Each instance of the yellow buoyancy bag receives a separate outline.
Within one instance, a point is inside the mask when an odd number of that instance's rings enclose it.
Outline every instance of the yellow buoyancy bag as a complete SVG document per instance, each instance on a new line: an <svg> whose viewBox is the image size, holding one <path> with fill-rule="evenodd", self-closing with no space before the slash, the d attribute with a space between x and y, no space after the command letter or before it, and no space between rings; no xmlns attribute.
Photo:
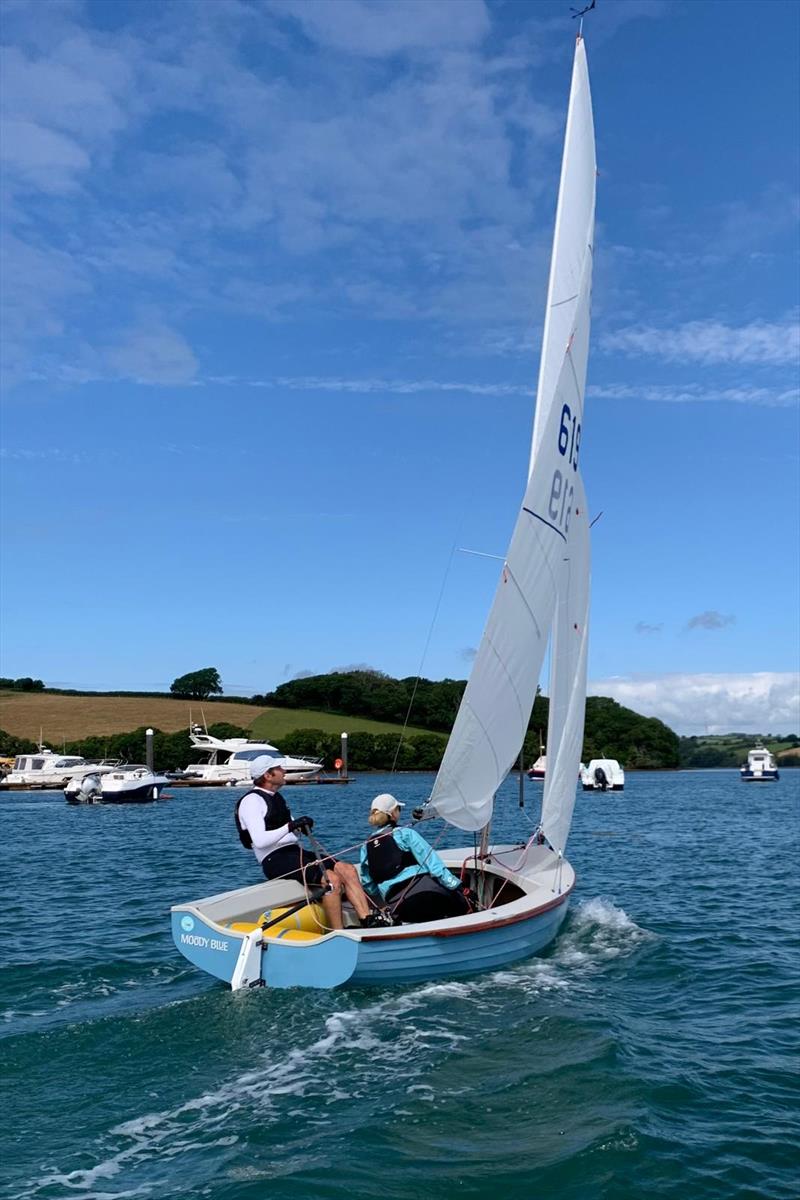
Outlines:
<svg viewBox="0 0 800 1200"><path fill-rule="evenodd" d="M248 933L264 923L275 921L266 932L266 936L278 936L303 932L304 938L295 940L306 940L306 936L320 936L328 931L322 906L318 904L308 904L292 913L287 906L275 907L262 913L256 922L232 922L229 927L236 932Z"/></svg>
<svg viewBox="0 0 800 1200"><path fill-rule="evenodd" d="M292 913L286 906L269 909L262 913L258 920L260 924L275 921L266 932L268 936L277 934L285 930L298 930L319 935L327 931L324 910L320 904L308 904Z"/></svg>

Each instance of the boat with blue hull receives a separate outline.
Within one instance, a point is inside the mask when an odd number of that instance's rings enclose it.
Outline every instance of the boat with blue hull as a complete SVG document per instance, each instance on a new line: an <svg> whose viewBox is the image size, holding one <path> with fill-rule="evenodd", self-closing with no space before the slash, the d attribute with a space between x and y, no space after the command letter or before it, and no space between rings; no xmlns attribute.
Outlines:
<svg viewBox="0 0 800 1200"><path fill-rule="evenodd" d="M572 868L544 845L493 847L489 866L475 859L474 849L442 851L441 857L452 870L481 871L498 894L504 888L509 899L480 912L446 920L382 929L361 929L354 913L345 908L345 920L352 923L342 930L310 932L298 929L290 914L264 933L259 922L266 914L287 911L306 897L300 884L275 880L172 908L172 933L176 946L192 964L229 984L240 987L359 986L406 983L468 975L513 964L541 951L556 935L565 917L575 880ZM254 933L257 950L249 967L243 967Z"/></svg>
<svg viewBox="0 0 800 1200"><path fill-rule="evenodd" d="M468 975L510 965L542 950L555 937L565 917L576 877L564 855L575 803L583 738L587 672L591 522L579 467L589 342L596 171L593 122L585 46L578 36L572 73L528 476L487 622L433 788L417 819L437 818L473 836L472 847L441 852L443 861L476 898L467 914L419 923L363 925L345 904L342 929L328 929L321 906L297 883L276 879L172 908L172 929L177 948L196 966L237 989L264 985L277 988L399 984ZM548 645L551 649L546 769L538 828L518 845L492 845L490 831L495 795L520 758Z"/></svg>

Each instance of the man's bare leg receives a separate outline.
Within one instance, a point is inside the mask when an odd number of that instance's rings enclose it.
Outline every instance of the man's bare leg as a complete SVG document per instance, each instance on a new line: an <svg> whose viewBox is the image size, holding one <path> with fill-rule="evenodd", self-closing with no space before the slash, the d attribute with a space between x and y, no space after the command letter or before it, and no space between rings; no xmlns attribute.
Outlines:
<svg viewBox="0 0 800 1200"><path fill-rule="evenodd" d="M326 878L331 889L322 898L322 904L327 924L330 929L339 930L343 928L342 905L341 884L334 871L326 871Z"/></svg>
<svg viewBox="0 0 800 1200"><path fill-rule="evenodd" d="M355 910L358 917L362 920L370 914L370 904L361 884L357 869L353 864L345 862L337 862L330 872L337 880ZM341 897L340 899L340 914L341 912Z"/></svg>

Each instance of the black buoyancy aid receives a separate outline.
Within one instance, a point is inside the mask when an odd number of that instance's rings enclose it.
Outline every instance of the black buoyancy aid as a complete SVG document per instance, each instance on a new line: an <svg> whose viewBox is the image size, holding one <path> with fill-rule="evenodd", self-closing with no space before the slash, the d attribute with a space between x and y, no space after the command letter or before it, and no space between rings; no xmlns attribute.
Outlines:
<svg viewBox="0 0 800 1200"><path fill-rule="evenodd" d="M369 838L366 844L367 861L371 879L376 883L381 883L393 878L408 866L419 866L416 858L411 852L401 850L394 838L393 829Z"/></svg>
<svg viewBox="0 0 800 1200"><path fill-rule="evenodd" d="M264 815L264 827L267 831L277 829L291 821L291 814L284 798L280 792L270 793L258 788L253 788L238 800L234 809L234 816L237 832L242 845L247 849L253 849L252 839L248 830L243 827L239 819L239 811L242 801L251 794L255 794L261 797L266 803L266 811Z"/></svg>

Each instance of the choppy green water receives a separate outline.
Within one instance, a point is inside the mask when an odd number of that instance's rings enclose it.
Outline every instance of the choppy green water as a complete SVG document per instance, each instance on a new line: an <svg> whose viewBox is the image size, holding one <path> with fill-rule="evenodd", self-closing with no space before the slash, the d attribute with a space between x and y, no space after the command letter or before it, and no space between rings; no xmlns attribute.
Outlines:
<svg viewBox="0 0 800 1200"><path fill-rule="evenodd" d="M184 964L168 936L168 905L258 880L257 868L234 839L231 791L181 791L157 807L71 808L57 795L10 793L0 798L7 867L0 997L4 1102L2 1129L5 1193L14 1198L210 1197L214 1200L420 1196L639 1200L650 1196L688 1200L794 1200L798 1196L800 948L798 909L800 772L768 785L742 785L734 771L630 775L623 795L579 795L569 855L580 875L576 897L562 935L542 958L469 981L388 989L232 994ZM331 849L356 840L370 796L389 787L400 799L422 799L430 778L372 776L344 788L292 790L292 807L315 815L317 832ZM516 782L509 783L496 834L511 838L529 827L517 822ZM538 785L528 785L531 819L537 812Z"/></svg>

